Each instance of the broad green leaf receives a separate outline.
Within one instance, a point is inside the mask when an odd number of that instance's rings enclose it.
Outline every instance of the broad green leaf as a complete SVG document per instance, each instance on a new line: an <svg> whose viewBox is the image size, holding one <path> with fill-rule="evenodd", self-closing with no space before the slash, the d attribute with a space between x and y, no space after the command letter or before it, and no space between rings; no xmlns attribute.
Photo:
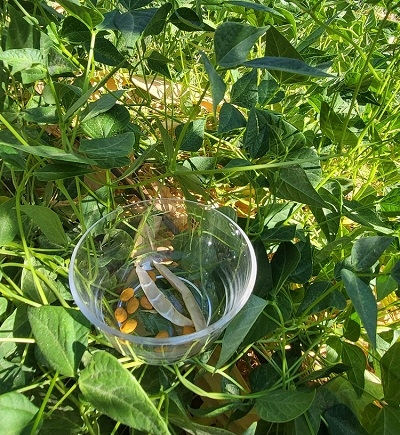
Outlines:
<svg viewBox="0 0 400 435"><path fill-rule="evenodd" d="M299 251L300 255L300 259L295 269L291 274L289 278L291 282L293 282L301 284L305 284L311 277L313 272L313 268L312 247L309 236L307 236L305 241L299 241L296 245Z"/></svg>
<svg viewBox="0 0 400 435"><path fill-rule="evenodd" d="M102 13L99 10L98 11L92 3L87 6L77 1L71 0L60 0L59 3L61 6L73 16L85 24L89 29L94 30L96 26L102 22L104 18Z"/></svg>
<svg viewBox="0 0 400 435"><path fill-rule="evenodd" d="M94 172L94 170L89 167L69 163L67 164L57 163L55 164L49 164L41 168L37 171L33 172L37 179L42 181L59 180L67 178L72 178L76 176L79 176Z"/></svg>
<svg viewBox="0 0 400 435"><path fill-rule="evenodd" d="M51 415L45 417L42 424L40 428L40 435L82 435L82 418L78 410L74 409L71 407L63 407L60 409L58 409L51 413ZM98 422L102 425L102 430L106 431L107 429L104 424L104 422ZM110 434L112 430L110 427Z"/></svg>
<svg viewBox="0 0 400 435"><path fill-rule="evenodd" d="M323 416L327 423L330 433L336 435L368 435L364 428L361 425L356 416L346 405L342 404L336 404L329 408L324 411Z"/></svg>
<svg viewBox="0 0 400 435"><path fill-rule="evenodd" d="M47 70L51 76L70 76L77 68L70 60L53 47L50 47L48 54L47 61Z"/></svg>
<svg viewBox="0 0 400 435"><path fill-rule="evenodd" d="M43 70L43 74L42 79L46 74L45 66L42 54L39 49L29 48L22 48L20 49L13 49L7 50L0 52L0 61L2 61L7 65L12 67L12 74L28 69L34 66L39 66Z"/></svg>
<svg viewBox="0 0 400 435"><path fill-rule="evenodd" d="M261 298L266 298L273 288L271 267L266 248L262 240L257 238L256 240L252 240L252 244L256 255L257 264L261 266L257 268L257 275L255 284L253 290L253 294Z"/></svg>
<svg viewBox="0 0 400 435"><path fill-rule="evenodd" d="M61 149L50 146L43 145L31 146L27 146L14 143L9 143L5 142L0 139L0 144L14 148L24 152L41 157L50 158L50 159L66 161L75 163L90 164L96 164L96 161L79 155L67 152Z"/></svg>
<svg viewBox="0 0 400 435"><path fill-rule="evenodd" d="M116 104L104 112L96 114L94 117L90 117L81 123L82 130L91 138L109 138L123 132L128 125L130 120L130 114L128 110L124 105Z"/></svg>
<svg viewBox="0 0 400 435"><path fill-rule="evenodd" d="M126 9L131 10L138 9L148 5L149 4L154 0L121 0L120 2Z"/></svg>
<svg viewBox="0 0 400 435"><path fill-rule="evenodd" d="M342 359L343 363L351 368L347 371L347 375L349 380L352 384L358 396L360 397L364 390L365 382L364 373L366 369L367 362L366 357L364 353L361 348L355 345L345 342L343 342L342 349Z"/></svg>
<svg viewBox="0 0 400 435"><path fill-rule="evenodd" d="M316 207L327 207L324 201L312 185L304 169L298 165L293 165L293 166L281 168L279 174L281 182L278 187L276 194L278 197L305 204Z"/></svg>
<svg viewBox="0 0 400 435"><path fill-rule="evenodd" d="M164 3L159 7L155 9L155 13L152 16L150 20L146 25L145 29L143 31L143 36L156 35L160 34L163 30L167 22L167 18L169 13L172 8L172 3Z"/></svg>
<svg viewBox="0 0 400 435"><path fill-rule="evenodd" d="M7 393L29 385L33 381L34 375L34 371L19 363L10 362L4 358L0 360L0 394Z"/></svg>
<svg viewBox="0 0 400 435"><path fill-rule="evenodd" d="M216 163L216 159L213 157L194 156L184 161L183 166L195 172L197 171L210 170L215 168ZM207 179L207 175L196 174L201 180L205 180Z"/></svg>
<svg viewBox="0 0 400 435"><path fill-rule="evenodd" d="M351 260L354 267L356 271L365 272L369 269L376 264L380 257L393 241L394 239L393 237L381 236L373 236L369 237L363 237L356 240L353 246L351 253Z"/></svg>
<svg viewBox="0 0 400 435"><path fill-rule="evenodd" d="M63 375L73 378L76 374L82 357L87 345L88 335L90 331L90 324L80 311L69 309L59 306L42 306L38 308L30 307L28 310L28 316L37 345L51 367Z"/></svg>
<svg viewBox="0 0 400 435"><path fill-rule="evenodd" d="M388 216L395 217L400 215L400 188L394 188L380 200L379 204L381 212Z"/></svg>
<svg viewBox="0 0 400 435"><path fill-rule="evenodd" d="M379 302L394 291L398 289L398 282L390 275L378 275L376 279L376 283L377 301Z"/></svg>
<svg viewBox="0 0 400 435"><path fill-rule="evenodd" d="M21 435L30 433L31 424L35 416L39 409L24 395L22 393L14 392L8 392L8 393L0 395L0 433L10 435Z"/></svg>
<svg viewBox="0 0 400 435"><path fill-rule="evenodd" d="M292 241L296 237L297 227L296 225L282 225L284 226L279 226L271 228L265 228L260 235L261 239L266 243L280 242L285 241Z"/></svg>
<svg viewBox="0 0 400 435"><path fill-rule="evenodd" d="M190 32L202 30L206 30L210 31L215 30L207 24L202 20L201 16L198 16L194 10L187 7L178 7L170 17L169 21L177 27L178 29Z"/></svg>
<svg viewBox="0 0 400 435"><path fill-rule="evenodd" d="M233 68L238 66L244 62L248 54L255 43L265 32L266 28L264 27L258 28L240 23L228 21L217 27L214 36L214 48L218 65L227 68Z"/></svg>
<svg viewBox="0 0 400 435"><path fill-rule="evenodd" d="M399 387L400 377L400 342L395 342L383 356L380 361L381 373L381 377L384 394L385 401L391 405L399 406L400 402L400 391Z"/></svg>
<svg viewBox="0 0 400 435"><path fill-rule="evenodd" d="M63 246L63 245L67 244L68 240L66 236L59 215L51 209L47 207L38 205L23 205L19 207L25 214L29 216L32 220L40 229L50 242Z"/></svg>
<svg viewBox="0 0 400 435"><path fill-rule="evenodd" d="M113 419L133 428L143 431L150 434L165 435L170 435L166 422L137 380L128 370L124 368L115 357L104 351L99 351L94 354L90 363L81 373L79 379L79 386L86 399L94 405L97 410L107 415Z"/></svg>
<svg viewBox="0 0 400 435"><path fill-rule="evenodd" d="M213 112L215 115L217 106L221 102L224 97L226 89L226 85L213 66L207 56L204 52L200 51L201 57L210 82L212 100L213 102Z"/></svg>
<svg viewBox="0 0 400 435"><path fill-rule="evenodd" d="M349 201L350 200L343 199L343 214L348 218L362 225L373 229L384 234L390 234L393 232L377 215L375 211L375 207L369 204L367 205L362 204L357 201L353 200Z"/></svg>
<svg viewBox="0 0 400 435"><path fill-rule="evenodd" d="M267 301L254 295L251 295L248 301L237 315L228 326L224 334L220 355L216 367L222 367L237 350L243 340L246 336L256 320L266 306Z"/></svg>
<svg viewBox="0 0 400 435"><path fill-rule="evenodd" d="M321 422L321 411L319 401L316 399L307 411L298 417L293 421L294 425L295 435L313 435L318 434L319 429Z"/></svg>
<svg viewBox="0 0 400 435"><path fill-rule="evenodd" d="M292 390L276 390L267 393L260 398L256 399L255 404L258 415L265 421L277 423L283 423L295 419L309 409L313 402L315 397L315 391L311 392L307 392Z"/></svg>
<svg viewBox="0 0 400 435"><path fill-rule="evenodd" d="M322 369L316 370L309 375L301 379L302 384L319 379L327 378L328 377L333 374L341 374L347 371L350 367L346 365L341 363L338 363L331 366L326 367Z"/></svg>
<svg viewBox="0 0 400 435"><path fill-rule="evenodd" d="M208 425L205 425L197 423L192 423L194 424L190 425L194 427L185 427L185 425L182 426L182 429L184 429L186 433L190 434L191 435L234 435L234 433L225 429Z"/></svg>
<svg viewBox="0 0 400 435"><path fill-rule="evenodd" d="M358 138L349 128L345 126L344 121L344 116L335 113L334 109L329 106L330 105L323 100L321 104L320 115L320 125L322 133L326 135L334 144L338 144L343 139L343 144L350 147L352 146L356 146L358 142Z"/></svg>
<svg viewBox="0 0 400 435"><path fill-rule="evenodd" d="M9 146L7 146L0 144L0 157L7 166L17 171L25 171L25 160L18 151L19 150L14 149Z"/></svg>
<svg viewBox="0 0 400 435"><path fill-rule="evenodd" d="M39 260L32 258L29 265L26 259L24 263L26 267L22 270L20 286L23 296L39 304L43 304L43 294L49 304L53 302L57 299L53 286L49 283L54 283L57 278L57 274L49 267L43 264ZM40 293L38 287L38 286L40 286Z"/></svg>
<svg viewBox="0 0 400 435"><path fill-rule="evenodd" d="M172 61L157 51L153 50L146 58L146 62L149 69L166 77L171 80L172 79L168 65L168 64L173 62Z"/></svg>
<svg viewBox="0 0 400 435"><path fill-rule="evenodd" d="M39 124L58 124L59 119L57 112L56 106L40 106L35 108L27 109L22 112L22 116L25 121L31 122Z"/></svg>
<svg viewBox="0 0 400 435"><path fill-rule="evenodd" d="M333 284L329 281L315 281L305 291L304 299L299 306L297 313L297 315L301 315L307 310L308 315L314 314L326 310L331 307L343 310L347 304L346 298L336 289L332 292L329 291Z"/></svg>
<svg viewBox="0 0 400 435"><path fill-rule="evenodd" d="M83 123L96 116L109 110L114 107L118 99L122 97L126 90L117 90L111 94L107 94L103 95L97 100L91 103L89 103L87 107L81 115L80 122Z"/></svg>
<svg viewBox="0 0 400 435"><path fill-rule="evenodd" d="M91 33L87 26L80 20L73 16L68 16L63 19L61 28L60 32L60 36L61 36L71 43L80 44L87 42L90 42L91 37Z"/></svg>
<svg viewBox="0 0 400 435"><path fill-rule="evenodd" d="M6 341L0 341L0 358L7 358L14 354L19 353L19 349L23 352L26 345L18 343L12 341L12 338L28 338L32 332L27 317L27 305L20 305L4 320L0 327L0 339L4 338Z"/></svg>
<svg viewBox="0 0 400 435"><path fill-rule="evenodd" d="M353 315L347 317L344 323L343 328L343 337L350 341L356 343L359 339L361 335L361 326L358 318L358 314L354 313Z"/></svg>
<svg viewBox="0 0 400 435"><path fill-rule="evenodd" d="M307 146L305 136L299 132L294 133L294 130L291 130L287 133L293 132L295 137L296 141L291 144L294 148L288 155L288 160L292 161L300 166L305 172L309 181L314 188L317 188L320 184L322 180L322 170L320 160L318 153L315 148Z"/></svg>
<svg viewBox="0 0 400 435"><path fill-rule="evenodd" d="M244 137L244 141L243 145L245 149L247 149L251 158L255 159L263 156L270 150L270 135L269 116L268 112L253 108L249 113L248 122Z"/></svg>
<svg viewBox="0 0 400 435"><path fill-rule="evenodd" d="M124 62L125 58L119 51L112 43L112 42L105 38L100 37L96 39L94 53L94 57L96 61L110 66L117 66Z"/></svg>
<svg viewBox="0 0 400 435"><path fill-rule="evenodd" d="M5 316L7 310L8 304L8 299L7 299L4 297L0 297L0 321L3 321L3 317Z"/></svg>
<svg viewBox="0 0 400 435"><path fill-rule="evenodd" d="M366 284L351 271L347 269L342 269L341 274L346 290L366 330L368 336L373 346L376 347L377 312L377 304L371 288Z"/></svg>
<svg viewBox="0 0 400 435"><path fill-rule="evenodd" d="M241 6L245 8L252 9L258 11L263 11L280 18L283 18L282 14L279 13L279 12L272 8L266 6L262 4L249 1L239 0L227 0L222 3L229 5L236 6Z"/></svg>
<svg viewBox="0 0 400 435"><path fill-rule="evenodd" d="M4 246L12 242L18 233L18 222L16 217L15 206L15 197L0 204L0 223L1 221L0 230L0 246Z"/></svg>
<svg viewBox="0 0 400 435"><path fill-rule="evenodd" d="M272 388L275 384L279 382L281 378L280 368L282 365L282 360L279 355L276 354L272 356L271 360L261 364L255 367L250 373L249 378L249 383L252 394L258 392Z"/></svg>
<svg viewBox="0 0 400 435"><path fill-rule="evenodd" d="M175 130L176 137L180 139L180 149L184 151L198 151L201 147L203 143L205 127L205 119L196 119L198 120L191 121L187 124L182 124L177 126ZM182 139L180 135L184 135Z"/></svg>
<svg viewBox="0 0 400 435"><path fill-rule="evenodd" d="M234 106L229 103L224 103L220 109L219 116L218 133L226 133L236 129L246 127L247 122L243 114Z"/></svg>
<svg viewBox="0 0 400 435"><path fill-rule="evenodd" d="M240 63L245 67L265 69L271 72L276 71L290 73L290 76L296 75L316 77L332 77L332 75L325 72L321 70L311 66L300 60L288 58L274 57L263 57ZM284 84L289 79L282 79Z"/></svg>
<svg viewBox="0 0 400 435"><path fill-rule="evenodd" d="M32 48L38 48L39 34L39 30L35 28L35 26L27 20L22 13L11 5L11 4L7 4L7 13L9 22L7 30L7 37L5 40L5 50L13 49Z"/></svg>
<svg viewBox="0 0 400 435"><path fill-rule="evenodd" d="M131 132L127 132L114 136L105 138L85 139L81 139L80 150L81 152L86 154L90 158L94 158L98 161L106 161L111 158L129 156L132 152L135 139L135 134Z"/></svg>
<svg viewBox="0 0 400 435"><path fill-rule="evenodd" d="M397 435L400 425L400 410L398 407L388 406L384 406L381 408L376 416L374 416L374 423L370 432L369 431L369 435Z"/></svg>
<svg viewBox="0 0 400 435"><path fill-rule="evenodd" d="M252 109L258 102L258 77L257 70L253 70L239 78L231 87L231 103L248 109Z"/></svg>
<svg viewBox="0 0 400 435"><path fill-rule="evenodd" d="M283 91L281 90L279 85L275 79L271 75L267 70L260 82L258 89L258 100L260 105L263 106L267 104L272 104L281 101L285 95Z"/></svg>
<svg viewBox="0 0 400 435"><path fill-rule="evenodd" d="M279 246L277 250L274 254L271 261L271 265L273 286L273 290L275 294L279 291L285 282L296 268L300 260L301 255L296 245L290 242L282 242Z"/></svg>
<svg viewBox="0 0 400 435"><path fill-rule="evenodd" d="M129 51L135 48L135 43L139 40L140 36L140 30L135 25L135 20L132 12L121 13L117 12L113 18L113 23L116 27L121 33L122 41L122 45L126 47Z"/></svg>

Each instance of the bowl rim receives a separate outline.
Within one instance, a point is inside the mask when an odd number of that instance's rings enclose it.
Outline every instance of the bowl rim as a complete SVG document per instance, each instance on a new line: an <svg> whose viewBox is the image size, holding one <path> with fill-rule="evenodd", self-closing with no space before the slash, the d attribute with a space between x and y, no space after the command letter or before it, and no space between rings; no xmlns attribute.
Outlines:
<svg viewBox="0 0 400 435"><path fill-rule="evenodd" d="M108 213L103 216L90 226L81 236L72 253L68 271L69 285L74 301L84 316L96 327L101 331L109 335L114 336L127 341L135 345L160 346L176 346L186 344L197 340L202 341L208 336L212 335L219 330L222 334L223 331L244 306L252 293L256 281L257 271L257 264L255 251L249 238L235 221L225 214L218 210L217 206L210 204L204 204L189 200L178 198L155 198L146 200L139 201L119 207ZM246 284L246 289L241 298L230 311L228 311L229 316L225 315L219 319L214 323L199 331L184 335L165 338L145 337L134 335L124 333L100 321L86 306L82 301L79 295L74 282L76 257L80 247L91 232L100 222L124 210L134 206L149 204L157 201L163 202L172 201L197 206L206 210L209 210L221 215L230 223L244 240L248 249L251 266L251 272Z"/></svg>

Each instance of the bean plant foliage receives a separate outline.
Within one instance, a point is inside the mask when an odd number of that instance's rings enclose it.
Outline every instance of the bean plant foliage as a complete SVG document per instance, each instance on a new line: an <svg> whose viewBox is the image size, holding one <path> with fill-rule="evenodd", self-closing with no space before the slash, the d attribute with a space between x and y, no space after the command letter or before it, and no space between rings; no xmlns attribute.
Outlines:
<svg viewBox="0 0 400 435"><path fill-rule="evenodd" d="M4 434L209 434L387 435L397 433L400 421L399 260L400 173L399 168L400 123L399 44L400 4L396 1L232 0L160 1L144 0L6 0L0 5L0 148L1 170L0 199L0 432ZM258 274L252 297L209 351L180 365L152 366L121 356L77 309L68 286L68 266L73 248L87 227L117 206L156 195L184 197L219 206L245 230L257 252Z"/></svg>

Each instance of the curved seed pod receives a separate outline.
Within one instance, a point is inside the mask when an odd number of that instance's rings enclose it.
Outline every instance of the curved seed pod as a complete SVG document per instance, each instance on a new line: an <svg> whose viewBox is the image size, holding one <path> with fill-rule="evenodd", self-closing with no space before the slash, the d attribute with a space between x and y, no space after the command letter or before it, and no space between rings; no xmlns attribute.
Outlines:
<svg viewBox="0 0 400 435"><path fill-rule="evenodd" d="M172 303L167 298L159 289L145 270L140 265L136 265L136 272L138 276L140 284L145 294L153 306L154 309L162 316L173 323L179 326L192 326L193 322L176 310Z"/></svg>
<svg viewBox="0 0 400 435"><path fill-rule="evenodd" d="M199 331L207 327L206 322L203 314L192 293L188 287L172 272L165 266L155 261L153 261L154 266L165 279L180 293L187 309L193 321L196 331Z"/></svg>

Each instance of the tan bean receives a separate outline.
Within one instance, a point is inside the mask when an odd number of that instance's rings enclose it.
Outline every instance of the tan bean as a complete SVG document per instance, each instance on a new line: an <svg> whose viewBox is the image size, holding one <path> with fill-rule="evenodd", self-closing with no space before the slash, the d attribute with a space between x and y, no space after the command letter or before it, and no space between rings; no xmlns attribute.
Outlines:
<svg viewBox="0 0 400 435"><path fill-rule="evenodd" d="M120 307L116 309L114 313L116 320L120 323L124 322L127 319L128 315L125 309L121 307Z"/></svg>
<svg viewBox="0 0 400 435"><path fill-rule="evenodd" d="M120 328L121 332L128 334L132 332L136 329L137 325L137 320L135 319L129 319L122 324Z"/></svg>
<svg viewBox="0 0 400 435"><path fill-rule="evenodd" d="M133 297L127 301L126 310L128 314L132 314L136 312L139 307L139 303L140 304L138 299L134 297Z"/></svg>
<svg viewBox="0 0 400 435"><path fill-rule="evenodd" d="M140 300L140 304L142 307L143 308L149 310L153 308L153 307L148 298L144 295L143 295Z"/></svg>
<svg viewBox="0 0 400 435"><path fill-rule="evenodd" d="M165 330L160 330L162 331L159 331L157 335L156 334L155 338L167 338L169 337L169 333Z"/></svg>
<svg viewBox="0 0 400 435"><path fill-rule="evenodd" d="M155 282L157 280L157 276L154 270L148 270L147 272L151 279Z"/></svg>
<svg viewBox="0 0 400 435"><path fill-rule="evenodd" d="M195 328L191 326L190 326L186 325L188 326L183 326L182 331L182 335L185 335L190 334L195 332Z"/></svg>
<svg viewBox="0 0 400 435"><path fill-rule="evenodd" d="M134 296L134 289L129 287L127 288L125 288L120 295L120 300L124 302L126 302Z"/></svg>

